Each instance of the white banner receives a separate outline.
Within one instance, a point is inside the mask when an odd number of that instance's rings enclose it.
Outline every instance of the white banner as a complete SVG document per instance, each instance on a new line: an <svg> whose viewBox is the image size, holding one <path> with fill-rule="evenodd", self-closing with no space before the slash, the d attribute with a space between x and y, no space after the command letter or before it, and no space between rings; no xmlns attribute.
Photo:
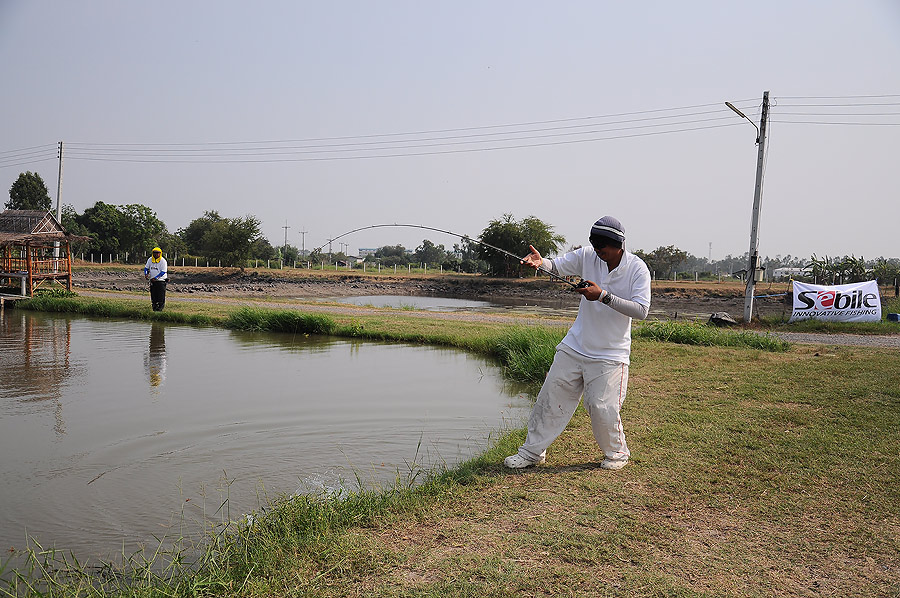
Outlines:
<svg viewBox="0 0 900 598"><path fill-rule="evenodd" d="M876 281L870 281L850 284L827 286L809 284L793 281L793 308L790 322L806 319L814 319L826 321L881 321L882 313L879 290Z"/></svg>

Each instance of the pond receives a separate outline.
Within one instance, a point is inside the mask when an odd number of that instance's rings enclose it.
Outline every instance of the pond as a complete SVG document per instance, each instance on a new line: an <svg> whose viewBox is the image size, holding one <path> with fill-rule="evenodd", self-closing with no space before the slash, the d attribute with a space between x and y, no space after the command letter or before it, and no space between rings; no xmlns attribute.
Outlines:
<svg viewBox="0 0 900 598"><path fill-rule="evenodd" d="M562 315L574 318L577 314L578 303L553 299L536 299L509 297L492 297L488 300L469 299L434 296L398 295L362 295L356 296L330 298L326 301L372 307L384 307L403 310L410 309L440 312L474 312L485 313L496 312L514 314L532 314L552 316Z"/></svg>
<svg viewBox="0 0 900 598"><path fill-rule="evenodd" d="M451 349L297 335L240 333L216 329L55 315L7 310L0 315L0 537L4 548L24 548L27 536L79 555L106 557L209 522L235 520L276 496L357 488L358 480L368 487L414 477L436 464L451 466L484 450L501 429L522 425L532 399L503 380L496 365L481 357Z"/></svg>

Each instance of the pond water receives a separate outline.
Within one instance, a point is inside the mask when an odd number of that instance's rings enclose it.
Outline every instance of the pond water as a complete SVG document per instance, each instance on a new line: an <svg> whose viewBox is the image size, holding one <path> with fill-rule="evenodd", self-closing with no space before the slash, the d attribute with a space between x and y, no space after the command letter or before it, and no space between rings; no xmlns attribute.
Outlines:
<svg viewBox="0 0 900 598"><path fill-rule="evenodd" d="M570 315L573 319L577 314L578 304L559 300L539 300L510 297L494 297L489 300L464 299L433 296L392 295L364 295L358 296L329 298L328 301L360 306L383 307L398 309L411 309L441 312L459 312L463 311L517 313L556 315Z"/></svg>
<svg viewBox="0 0 900 598"><path fill-rule="evenodd" d="M498 313L545 316L552 317L559 316L568 317L574 320L578 311L578 301L555 299L542 299L508 296L492 297L488 300L465 299L434 296L392 295L362 295L358 296L328 298L327 301L361 306L384 307L403 310L408 309L442 312L461 312ZM710 313L706 311L698 311L694 308L680 311L680 317L687 320L708 318ZM667 320L678 314L651 307L649 314L652 319Z"/></svg>
<svg viewBox="0 0 900 598"><path fill-rule="evenodd" d="M483 450L502 428L519 426L530 408L530 397L505 382L493 362L457 350L296 335L239 333L216 329L63 316L7 310L0 315L0 541L4 549L25 547L26 535L84 557L103 557L144 544L154 545L154 536L185 535L185 527L238 519L277 495L357 488L357 478L367 485L384 485L437 464L453 465Z"/></svg>

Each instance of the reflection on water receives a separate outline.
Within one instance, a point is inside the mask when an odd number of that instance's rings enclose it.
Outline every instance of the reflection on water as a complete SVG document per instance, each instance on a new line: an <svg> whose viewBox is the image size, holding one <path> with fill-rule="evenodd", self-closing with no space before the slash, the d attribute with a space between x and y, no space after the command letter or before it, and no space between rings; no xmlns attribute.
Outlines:
<svg viewBox="0 0 900 598"><path fill-rule="evenodd" d="M55 545L83 556L106 556L164 535L186 535L206 520L226 521L256 509L266 498L303 491L354 487L357 476L366 484L392 483L396 477L435 464L453 464L482 450L499 427L521 423L531 400L503 381L495 365L477 356L453 350L284 334L247 334L211 329L6 311L0 320L0 543L23 548L27 533L46 546Z"/></svg>
<svg viewBox="0 0 900 598"><path fill-rule="evenodd" d="M58 437L64 435L66 430L62 412L61 389L66 380L78 370L72 366L70 353L71 335L71 325L68 320L58 319L46 326L38 324L25 313L0 309L0 392L2 397L9 397L14 401L2 409L0 415L11 413L34 416L49 414L53 417L53 430Z"/></svg>
<svg viewBox="0 0 900 598"><path fill-rule="evenodd" d="M159 322L154 322L151 324L149 348L145 356L145 364L151 387L158 388L165 382L166 366L165 325Z"/></svg>

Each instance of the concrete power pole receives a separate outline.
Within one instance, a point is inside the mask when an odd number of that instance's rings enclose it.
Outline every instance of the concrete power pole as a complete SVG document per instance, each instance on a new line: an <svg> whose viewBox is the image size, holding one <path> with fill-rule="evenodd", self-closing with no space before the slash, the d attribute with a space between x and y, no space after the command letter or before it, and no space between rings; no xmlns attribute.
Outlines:
<svg viewBox="0 0 900 598"><path fill-rule="evenodd" d="M57 191L56 210L55 216L57 221L61 224L61 193L63 170L63 151L64 147L62 141L59 141L59 148L58 185ZM60 253L60 245L59 241L54 241L54 271L58 272L59 263L58 260Z"/></svg>
<svg viewBox="0 0 900 598"><path fill-rule="evenodd" d="M59 156L58 179L58 183L56 207L56 217L58 221L61 221L61 193L63 170L63 150L64 148L62 140L59 143Z"/></svg>
<svg viewBox="0 0 900 598"><path fill-rule="evenodd" d="M758 238L759 222L765 161L767 120L769 105L769 91L764 91L760 123L759 127L738 109L729 102L725 102L726 106L742 117L746 119L758 129L758 136L756 142L758 146L758 155L750 238L749 259L745 296L744 319L746 323L751 322L754 297L755 283L761 280L761 271L759 267Z"/></svg>
<svg viewBox="0 0 900 598"><path fill-rule="evenodd" d="M286 225L282 227L285 231L284 244L284 251L288 250L287 249L288 241L288 231L291 227L287 225L287 221L286 220Z"/></svg>
<svg viewBox="0 0 900 598"><path fill-rule="evenodd" d="M305 248L305 235L310 231L302 230L297 232L302 235L301 236L301 255L304 256L306 255Z"/></svg>
<svg viewBox="0 0 900 598"><path fill-rule="evenodd" d="M760 122L758 144L758 155L750 238L749 256L748 279L745 294L744 320L747 324L751 321L755 287L758 277L761 281L760 259L758 252L758 239L765 160L768 110L769 106L769 92L765 91L763 95L763 101Z"/></svg>

